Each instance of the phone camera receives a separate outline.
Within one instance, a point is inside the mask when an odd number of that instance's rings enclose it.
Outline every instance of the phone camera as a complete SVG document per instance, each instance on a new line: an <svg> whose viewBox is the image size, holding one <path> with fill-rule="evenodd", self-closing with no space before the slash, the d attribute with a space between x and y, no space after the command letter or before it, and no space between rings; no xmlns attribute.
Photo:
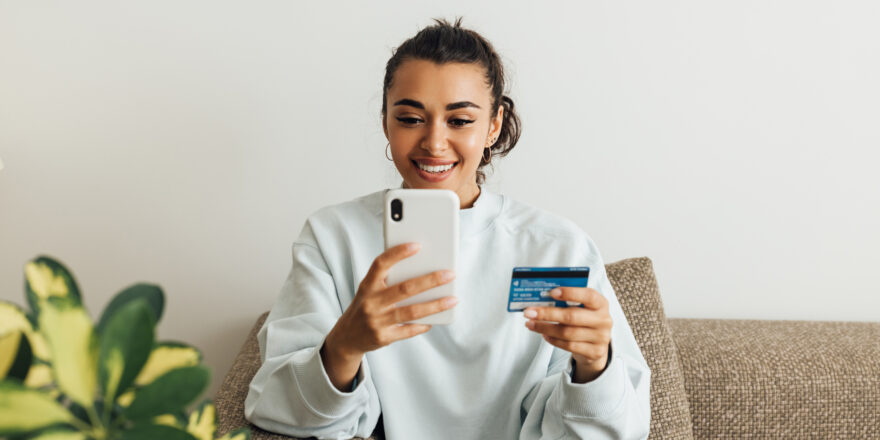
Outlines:
<svg viewBox="0 0 880 440"><path fill-rule="evenodd" d="M402 201L399 199L393 199L391 202L391 216L394 221L401 221L402 217Z"/></svg>

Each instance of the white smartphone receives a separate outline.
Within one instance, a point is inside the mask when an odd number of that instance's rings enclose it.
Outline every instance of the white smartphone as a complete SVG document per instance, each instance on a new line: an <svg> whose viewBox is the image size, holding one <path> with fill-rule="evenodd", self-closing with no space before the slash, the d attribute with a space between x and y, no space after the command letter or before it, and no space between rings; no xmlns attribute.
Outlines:
<svg viewBox="0 0 880 440"><path fill-rule="evenodd" d="M460 199L454 191L442 189L391 189L386 192L384 203L384 241L386 249L405 243L416 242L421 244L420 250L415 254L400 261L392 266L387 274L386 283L389 286L439 270L451 270L457 273L457 265L459 245L459 217ZM455 295L456 279L451 282L426 290L398 303L399 307ZM453 323L455 307L411 322L420 324L447 325Z"/></svg>

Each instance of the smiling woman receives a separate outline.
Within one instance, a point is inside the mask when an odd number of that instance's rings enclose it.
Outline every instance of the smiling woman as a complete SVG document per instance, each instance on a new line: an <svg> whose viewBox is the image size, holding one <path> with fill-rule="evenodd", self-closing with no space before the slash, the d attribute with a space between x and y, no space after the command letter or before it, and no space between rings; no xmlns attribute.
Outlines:
<svg viewBox="0 0 880 440"><path fill-rule="evenodd" d="M437 188L453 190L458 193L463 208L471 207L485 178L482 168L490 164L493 157L504 156L512 150L520 137L521 123L514 110L513 100L503 94L505 87L504 69L499 57L490 43L476 32L462 28L458 20L454 26L442 21L438 24L454 31L445 33L423 31L397 48L387 64L383 88L382 126L389 143L393 160L404 181L403 188Z"/></svg>
<svg viewBox="0 0 880 440"><path fill-rule="evenodd" d="M520 139L520 124L511 99L504 94L503 68L491 44L474 31L439 20L399 46L387 64L383 91L382 126L404 188L451 190L459 195L460 244L457 270L432 272L390 286L387 282L388 269L419 251L406 243L384 250L382 219L385 189L321 209L310 216L293 246L291 273L258 336L262 365L253 378L244 406L249 421L267 430L300 437L337 438L366 437L379 428L388 439L644 438L648 435L650 372L614 293L596 245L574 222L480 187L486 178L482 170L494 157L507 155ZM589 268L585 287L564 287L540 293L547 299L520 313L506 310L513 268ZM457 295L403 306L411 296L454 281ZM448 325L402 324L455 308L456 320Z"/></svg>
<svg viewBox="0 0 880 440"><path fill-rule="evenodd" d="M497 138L503 124L504 109L499 107L494 112L490 89L486 86L485 69L476 64L453 63L439 64L429 60L408 60L399 65L392 87L386 92L388 101L393 102L390 110L383 117L383 126L395 164L404 180L404 187L449 189L458 193L463 208L471 207L479 192L476 176L477 168L489 162L482 159L489 154L492 141Z"/></svg>

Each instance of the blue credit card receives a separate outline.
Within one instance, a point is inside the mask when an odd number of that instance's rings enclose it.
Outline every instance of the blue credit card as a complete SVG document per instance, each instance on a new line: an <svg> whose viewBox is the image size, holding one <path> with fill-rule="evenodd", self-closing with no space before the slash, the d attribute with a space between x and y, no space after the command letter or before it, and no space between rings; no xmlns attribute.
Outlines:
<svg viewBox="0 0 880 440"><path fill-rule="evenodd" d="M572 306L584 306L579 303L553 299L548 292L556 287L587 287L590 267L515 267L513 270L508 305L508 312L521 311L528 307L545 306L567 307Z"/></svg>

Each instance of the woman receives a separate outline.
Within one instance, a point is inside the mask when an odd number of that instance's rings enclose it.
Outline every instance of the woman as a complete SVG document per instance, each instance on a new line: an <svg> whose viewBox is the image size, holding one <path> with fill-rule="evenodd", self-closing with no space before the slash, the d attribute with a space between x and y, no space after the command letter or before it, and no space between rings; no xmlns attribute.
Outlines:
<svg viewBox="0 0 880 440"><path fill-rule="evenodd" d="M461 200L459 274L430 273L396 285L385 285L388 268L418 251L404 244L384 251L382 230L383 190L312 213L294 244L292 271L258 336L263 364L252 380L245 407L247 419L263 429L300 437L341 438L369 436L381 419L387 439L646 438L649 426L649 372L606 275L602 258L592 240L573 222L480 187L486 177L481 169L516 146L521 127L511 99L504 95L503 67L491 44L475 32L460 27L460 18L454 25L441 20L400 45L387 63L383 94L382 123L394 164L403 178L402 187L455 190ZM513 266L589 266L591 270L587 288L563 288L556 298L584 304L583 308L535 307L520 314L505 311ZM457 295L417 305L394 307L404 298L450 281L457 278ZM448 326L399 324L457 306L456 321Z"/></svg>

